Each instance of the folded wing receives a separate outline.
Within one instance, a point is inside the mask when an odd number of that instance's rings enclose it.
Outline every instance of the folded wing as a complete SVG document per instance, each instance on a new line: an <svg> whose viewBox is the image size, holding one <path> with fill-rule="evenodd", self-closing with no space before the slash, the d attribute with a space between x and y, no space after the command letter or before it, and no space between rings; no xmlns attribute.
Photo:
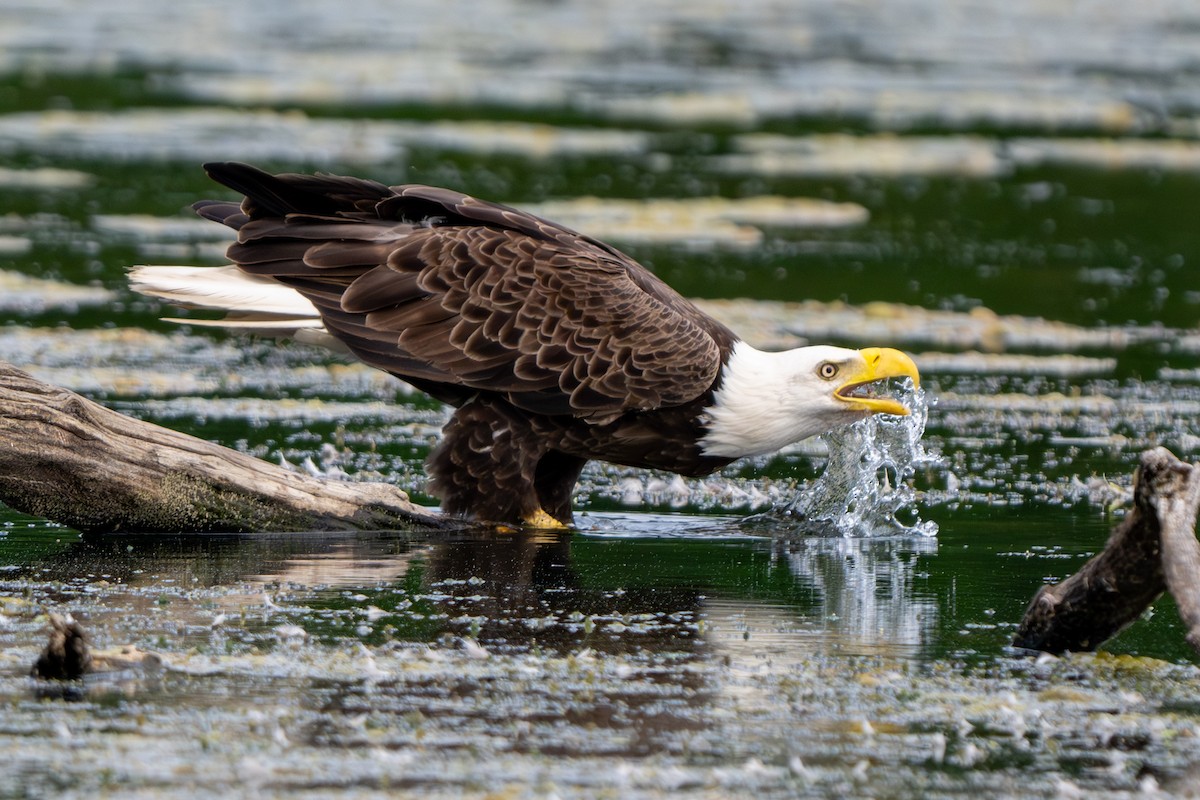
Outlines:
<svg viewBox="0 0 1200 800"><path fill-rule="evenodd" d="M247 195L241 205L213 200L197 204L198 213L238 229L238 239L227 254L248 275L276 280L296 290L318 310L327 330L366 363L411 381L449 402L460 402L481 391L501 394L516 406L535 413L573 415L599 421L625 413L685 404L710 389L721 368L721 350L734 336L625 255L602 243L532 215L443 189L412 185L397 187L337 176L271 175L242 164L213 164L206 167L213 178Z"/></svg>

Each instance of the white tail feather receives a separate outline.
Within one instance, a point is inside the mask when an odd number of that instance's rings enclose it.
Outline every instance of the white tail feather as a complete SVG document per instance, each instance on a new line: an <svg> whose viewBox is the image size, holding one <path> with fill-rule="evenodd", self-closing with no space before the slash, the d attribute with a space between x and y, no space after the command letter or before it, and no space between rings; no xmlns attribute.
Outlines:
<svg viewBox="0 0 1200 800"><path fill-rule="evenodd" d="M319 320L317 309L298 292L271 279L249 275L233 265L220 267L162 266L138 266L129 271L130 288L140 293L160 298L180 307L222 310L229 313L231 322L248 322L259 319L285 317L300 320Z"/></svg>
<svg viewBox="0 0 1200 800"><path fill-rule="evenodd" d="M234 328L263 335L287 336L300 329L324 330L324 326L319 319L299 319L273 316L269 318L249 318L236 314L230 314L223 318L215 319L165 317L163 321L196 327L225 328Z"/></svg>
<svg viewBox="0 0 1200 800"><path fill-rule="evenodd" d="M130 287L139 293L165 300L179 307L217 310L226 312L222 319L165 318L169 321L199 327L214 327L265 336L291 338L346 353L346 346L327 332L315 306L296 291L269 278L262 278L247 274L234 265L218 267L168 266L147 265L132 268L129 272Z"/></svg>

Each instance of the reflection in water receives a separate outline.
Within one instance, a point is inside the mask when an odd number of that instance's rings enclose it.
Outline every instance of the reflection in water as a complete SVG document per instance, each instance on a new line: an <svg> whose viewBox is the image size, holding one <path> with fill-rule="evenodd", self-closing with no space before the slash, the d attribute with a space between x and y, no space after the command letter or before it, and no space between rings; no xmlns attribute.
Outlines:
<svg viewBox="0 0 1200 800"><path fill-rule="evenodd" d="M532 648L564 654L583 650L609 653L666 652L678 655L692 652L701 640L698 634L702 590L696 585L682 586L630 580L639 565L627 563L600 564L611 568L607 581L593 574L579 575L572 548L579 542L575 535L541 533L466 540L432 546L423 583L436 605L449 615L448 629L477 638L482 644L510 650Z"/></svg>
<svg viewBox="0 0 1200 800"><path fill-rule="evenodd" d="M409 570L413 559L422 554L424 550L384 548L357 540L333 542L328 547L314 548L314 552L300 553L272 565L271 571L247 577L250 582L267 585L277 584L308 588L332 588L386 584L401 580Z"/></svg>
<svg viewBox="0 0 1200 800"><path fill-rule="evenodd" d="M982 765L973 773L1024 788L1029 768L1044 774L1085 764L1124 764L1125 752L1095 756L1092 737L1054 731L1091 731L1097 713L1112 717L1113 696L1131 695L1118 712L1147 705L1136 692L1106 677L1104 662L1020 665L1015 674L997 660L1000 679L981 679L952 665L931 671L915 657L935 650L936 607L924 572L939 561L937 539L737 538L733 527L708 535L681 535L678 518L647 515L641 535L462 536L84 537L79 541L23 542L16 532L0 540L0 703L0 736L7 758L29 774L62 774L86 786L115 762L134 780L157 786L163 774L261 792L358 787L358 797L405 789L433 796L467 795L466 788L503 786L514 775L542 775L572 796L891 796L916 773L939 787L950 769ZM85 708L29 702L28 668L46 637L37 608L75 613L100 647L132 643L164 654L165 670L153 677L133 673L96 684ZM1187 721L1163 729L1180 715L1141 711L1132 729L1155 759ZM1152 703L1191 690L1195 670L1138 667L1138 690L1156 680ZM977 577L998 562L993 551L971 547L981 562ZM1011 553L1032 579L1046 566ZM957 553L955 526L948 524L943 544ZM1044 719L1061 719L1067 701L1069 721L1043 731ZM1083 690L1044 692L1058 681ZM68 733L72 758L59 758ZM921 783L910 795L937 794Z"/></svg>
<svg viewBox="0 0 1200 800"><path fill-rule="evenodd" d="M75 542L64 542L43 557L29 558L35 551L16 542L9 558L23 563L8 574L46 582L92 582L138 587L153 585L206 589L280 581L291 575L296 585L305 587L349 585L388 579L388 575L403 574L403 564L425 543L420 538L397 534L315 534L294 533L254 535L146 535L84 534Z"/></svg>
<svg viewBox="0 0 1200 800"><path fill-rule="evenodd" d="M203 740L227 759L260 758L270 779L293 787L365 780L365 787L445 785L448 766L470 776L476 759L512 764L521 758L617 759L658 788L655 765L671 758L686 771L705 764L752 765L713 795L770 796L743 784L798 755L801 775L834 784L859 763L872 763L885 733L905 747L903 764L923 762L930 737L947 737L924 709L931 692L908 689L923 671L913 656L929 650L938 615L921 573L939 547L936 539L735 538L727 527L724 536L674 536L662 517L658 536L512 535L486 537L394 534L307 537L87 537L47 557L8 558L25 564L0 581L0 595L30 591L36 604L76 612L103 645L134 643L163 653L167 667L157 680L123 684L130 708L151 718L162 741L138 742L144 748L175 746L187 759L196 753L194 730L182 730L178 720L201 717L226 733ZM31 619L26 628L0 629L5 648L30 651L45 632ZM106 733L83 730L72 720L73 735L87 738L86 754L102 752ZM704 787L708 778L673 769L671 775ZM841 785L820 796L848 796Z"/></svg>
<svg viewBox="0 0 1200 800"><path fill-rule="evenodd" d="M780 540L774 543L773 556L786 562L797 583L811 588L815 599L810 614L826 634L857 649L915 653L932 643L937 629L938 605L933 595L919 595L915 588L919 558L937 553L937 539L923 537L882 539L809 537L797 540Z"/></svg>
<svg viewBox="0 0 1200 800"><path fill-rule="evenodd" d="M690 658L703 651L705 625L710 633L725 625L769 631L784 646L846 648L862 651L917 654L930 645L938 630L937 598L917 591L919 560L938 552L935 538L778 538L774 540L641 537L636 539L517 533L498 536L391 534L339 536L147 537L89 537L22 570L25 579L45 586L46 595L61 595L65 586L101 582L106 589L89 595L121 614L162 603L164 595L174 596L168 615L195 624L222 612L286 604L291 620L304 624L306 616L328 637L348 636L379 644L384 638L429 641L448 636L464 637L511 652L534 649L565 654L586 648L598 652L661 652ZM785 564L790 580L771 579L764 597L763 576Z"/></svg>
<svg viewBox="0 0 1200 800"><path fill-rule="evenodd" d="M227 634L247 640L281 622L272 618L279 609L287 610L287 624L296 623L327 640L348 636L373 645L388 640L432 641L462 636L509 651L534 649L565 653L587 648L599 652L691 652L701 640L697 632L705 576L693 568L682 585L676 580L659 586L642 564L620 561L629 551L601 547L590 550L604 557L599 564L588 562L586 582L579 581L572 551L580 539L574 534L517 533L489 536L406 533L350 535L148 536L86 536L45 558L6 573L10 579L31 582L56 605L73 596L90 599L85 614L94 624L116 624L127 616L151 610L173 636L183 628L204 637L213 618L224 615ZM238 625L248 625L246 613L261 623L238 632L229 628L234 612L241 615ZM706 543L693 540L680 545L703 551Z"/></svg>

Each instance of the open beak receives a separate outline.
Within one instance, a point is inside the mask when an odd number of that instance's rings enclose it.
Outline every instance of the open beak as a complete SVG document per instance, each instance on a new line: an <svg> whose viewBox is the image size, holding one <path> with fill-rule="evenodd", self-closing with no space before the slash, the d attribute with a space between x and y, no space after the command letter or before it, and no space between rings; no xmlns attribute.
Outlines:
<svg viewBox="0 0 1200 800"><path fill-rule="evenodd" d="M919 388L920 382L917 366L909 356L895 349L871 347L858 351L864 363L860 372L849 375L847 379L834 393L837 398L848 403L853 410L904 416L909 414L910 410L892 397L872 394L872 384L892 378L910 377L915 388Z"/></svg>

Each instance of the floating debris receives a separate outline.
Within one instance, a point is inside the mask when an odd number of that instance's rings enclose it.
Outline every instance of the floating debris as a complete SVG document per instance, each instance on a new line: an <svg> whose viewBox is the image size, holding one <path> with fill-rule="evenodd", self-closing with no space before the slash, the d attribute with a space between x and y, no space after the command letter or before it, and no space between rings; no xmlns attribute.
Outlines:
<svg viewBox="0 0 1200 800"><path fill-rule="evenodd" d="M1095 394L1071 396L1056 392L1033 395L1014 393L973 394L967 395L952 391L944 391L938 395L939 413L951 412L961 409L980 410L995 414L1017 414L1036 419L1035 415L1046 415L1050 419L1061 416L1075 417L1082 415L1112 419L1118 412L1121 402L1110 396ZM1178 408L1181 413L1192 411L1200 413L1200 408L1194 401Z"/></svg>
<svg viewBox="0 0 1200 800"><path fill-rule="evenodd" d="M525 210L587 233L599 239L642 244L679 244L695 248L716 246L749 249L762 245L765 227L789 228L844 227L865 223L870 215L860 204L812 199L761 196L733 199L714 197L683 199L623 200L589 197L521 205ZM138 215L98 215L91 218L93 227L104 234L135 239L140 251L170 252L163 245L200 240L230 241L228 229L197 218ZM186 258L191 251L186 249L178 254Z"/></svg>
<svg viewBox="0 0 1200 800"><path fill-rule="evenodd" d="M101 305L115 300L115 293L97 286L83 286L34 277L11 271L0 270L0 310L28 315L41 314L54 309L72 313L82 306Z"/></svg>
<svg viewBox="0 0 1200 800"><path fill-rule="evenodd" d="M84 188L94 182L94 176L81 171L47 167L24 169L15 169L0 167L0 189L43 190L67 190Z"/></svg>
<svg viewBox="0 0 1200 800"><path fill-rule="evenodd" d="M734 142L736 153L712 157L715 168L724 172L770 176L794 176L798 177L870 175L883 177L956 175L972 178L1006 177L1019 168L1059 165L1108 169L1149 169L1190 172L1200 170L1200 142L1182 139L1077 139L1027 138L1010 140L971 135L909 136L893 134L864 135L824 134L793 136L755 133L739 135Z"/></svg>
<svg viewBox="0 0 1200 800"><path fill-rule="evenodd" d="M643 132L606 129L565 128L542 124L507 122L436 122L426 123L310 117L300 112L250 111L216 108L138 109L116 112L47 111L0 115L0 151L23 148L72 157L193 161L232 159L321 165L329 163L387 165L391 175L379 177L393 183L403 182L399 166L409 145L479 153L502 153L538 158L560 155L617 155L632 157L648 151L649 137Z"/></svg>
<svg viewBox="0 0 1200 800"><path fill-rule="evenodd" d="M108 74L132 64L153 74L151 88L244 107L265 104L392 106L408 104L572 109L611 119L640 119L679 125L717 124L753 127L773 118L861 119L876 127L976 127L981 125L1050 130L1161 131L1195 107L1195 88L1176 79L1193 65L1196 43L1189 4L1177 0L1083 16L1028 0L961 15L931 15L923 4L871 5L869 14L857 6L753 5L733 14L718 0L673 0L648 6L626 3L604 9L554 5L531 8L516 0L477 5L454 2L424 7L406 17L404 30L389 38L376 35L392 23L392 7L375 0L348 7L309 8L295 36L269 36L279 25L270 8L247 10L228 0L214 0L211 13L167 12L142 0L122 0L99 7L48 2L13 10L0 27L0 67L8 74ZM110 25L114 12L124 24Z"/></svg>
<svg viewBox="0 0 1200 800"><path fill-rule="evenodd" d="M129 238L143 242L147 240L160 243L182 241L211 240L234 241L228 228L194 216L158 217L145 214L123 215L97 214L90 218L93 229L105 234Z"/></svg>
<svg viewBox="0 0 1200 800"><path fill-rule="evenodd" d="M6 235L0 235L0 256L14 256L23 255L31 250L33 246L33 241L26 237Z"/></svg>
<svg viewBox="0 0 1200 800"><path fill-rule="evenodd" d="M999 354L969 351L960 353L921 352L920 357L920 368L928 373L951 374L1035 375L1066 377L1104 375L1111 374L1117 366L1117 359L1112 357L1090 357L1071 354L1055 355Z"/></svg>
<svg viewBox="0 0 1200 800"><path fill-rule="evenodd" d="M9 148L36 148L39 152L83 158L180 160L197 162L225 158L286 161L318 164L336 161L351 163L393 162L402 160L403 147L371 126L350 121L311 119L299 112L241 111L226 109L185 108L172 110L140 109L112 113L64 111L27 112L0 116L0 145Z"/></svg>
<svg viewBox="0 0 1200 800"><path fill-rule="evenodd" d="M1006 146L1013 163L1022 167L1039 167L1049 165L1078 166L1102 169L1148 169L1193 172L1200 171L1200 142L1192 140L1168 139L1074 139L1020 138L1009 141Z"/></svg>
<svg viewBox="0 0 1200 800"><path fill-rule="evenodd" d="M779 305L774 311L773 318L789 317L783 327L789 332L805 339L920 344L953 350L973 349L993 353L1015 350L1040 350L1058 353L1086 350L1123 350L1135 344L1169 340L1177 334L1159 326L1106 326L1086 327L1040 318L998 314L986 308L977 307L965 312L923 309L894 303L874 302L855 307L836 303L825 304L806 302ZM709 302L712 309L720 308L721 301ZM762 313L771 313L772 309L764 307Z"/></svg>
<svg viewBox="0 0 1200 800"><path fill-rule="evenodd" d="M413 388L389 375L359 363L344 363L326 350L291 343L275 348L263 340L221 339L175 331L165 334L134 328L71 329L0 326L0 357L52 384L91 394L145 400L162 397L190 396L161 409L168 416L188 415L199 408L182 409L187 403L202 404L206 398L215 403L214 395L254 393L243 410L255 411L254 403L269 407L272 398L291 392L328 398L361 398L374 402L412 395ZM228 416L228 410L216 409L217 417Z"/></svg>
<svg viewBox="0 0 1200 800"><path fill-rule="evenodd" d="M377 401L338 402L313 398L303 399L239 397L235 398L218 398L192 396L167 399L147 399L136 402L135 407L141 413L156 419L186 418L195 419L241 419L257 422L288 420L321 421L344 421L368 419L378 422L385 422L411 419L411 410L400 404Z"/></svg>
<svg viewBox="0 0 1200 800"><path fill-rule="evenodd" d="M210 337L190 336L181 332L166 334L135 328L72 329L63 327L37 328L15 326L0 327L0 359L8 360L20 367L30 367L83 369L93 367L114 369L123 368L131 373L149 364L158 365L164 373L170 371L170 365L186 364L194 368L209 364L223 367L245 356L235 343L216 341ZM0 272L0 282L9 273Z"/></svg>
<svg viewBox="0 0 1200 800"><path fill-rule="evenodd" d="M751 197L732 199L713 197L685 199L619 200L586 197L525 206L530 212L549 218L598 238L630 243L684 243L691 246L716 245L750 249L762 245L764 226L797 228L854 226L866 222L869 216L866 208L854 203L838 203L807 198Z"/></svg>
<svg viewBox="0 0 1200 800"><path fill-rule="evenodd" d="M931 125L956 130L995 126L1057 130L1083 129L1127 133L1174 127L1170 121L1156 120L1123 98L1085 90L1068 78L1054 83L1042 75L1036 86L1000 85L1010 80L1009 76L980 84L966 77L961 84L949 85L933 80L925 71L876 73L867 77L848 65L846 70L800 67L772 82L747 82L730 92L727 80L713 79L697 90L638 95L581 94L576 101L587 110L617 120L652 120L661 123L686 125L721 124L752 128L770 120L806 117L814 119L847 118L866 121L872 128L904 130Z"/></svg>
<svg viewBox="0 0 1200 800"><path fill-rule="evenodd" d="M588 536L567 547L541 545L555 561L583 549L630 553L594 562L585 582L522 584L532 574L546 582L547 557L525 565L486 557L530 548L530 540L425 542L416 561L395 552L403 540L350 539L339 553L326 553L328 538L240 542L221 553L221 568L199 573L195 549L162 547L124 585L92 577L84 582L60 562L4 592L75 590L97 636L118 641L151 638L162 643L163 654L114 647L111 668L134 680L85 678L89 707L28 702L28 679L0 681L8 711L0 727L10 768L0 775L0 788L45 784L45 763L54 758L54 779L86 784L119 757L121 787L191 792L286 785L367 797L379 786L418 785L427 797L483 796L500 781L519 792L553 784L562 796L692 797L793 795L799 779L813 796L842 796L849 780L867 791L914 787L928 795L947 785L943 764L970 771L971 788L985 797L1019 796L1031 772L1072 774L1089 793L1131 789L1138 776L1115 767L1069 773L1083 758L1119 765L1130 751L1174 770L1194 763L1197 751L1192 714L1200 673L1191 665L1099 653L1044 659L925 657L940 640L991 641L1005 638L1004 614L965 613L922 575L940 549L935 539L758 541L620 540ZM242 573L286 555L363 567L398 561L395 577L367 573L343 587L322 585L322 575L282 577L277 602L256 603L244 594ZM689 588L635 589L665 544L690 552L723 553L730 570L746 559L761 567L734 585L701 569L679 573ZM1010 580L1055 567L1010 554L1004 563ZM5 633L8 649L26 649L42 632ZM228 609L225 624L211 626L215 606ZM58 758L56 749L68 740L72 758ZM112 553L83 565L111 565Z"/></svg>
<svg viewBox="0 0 1200 800"><path fill-rule="evenodd" d="M959 175L979 178L1003 175L1011 171L1012 165L1004 158L996 141L977 136L901 136L893 135L859 136L828 134L795 137L770 134L744 134L735 139L734 146L739 152L714 158L717 168L727 172L808 177L817 176L871 175L884 176L917 175Z"/></svg>

